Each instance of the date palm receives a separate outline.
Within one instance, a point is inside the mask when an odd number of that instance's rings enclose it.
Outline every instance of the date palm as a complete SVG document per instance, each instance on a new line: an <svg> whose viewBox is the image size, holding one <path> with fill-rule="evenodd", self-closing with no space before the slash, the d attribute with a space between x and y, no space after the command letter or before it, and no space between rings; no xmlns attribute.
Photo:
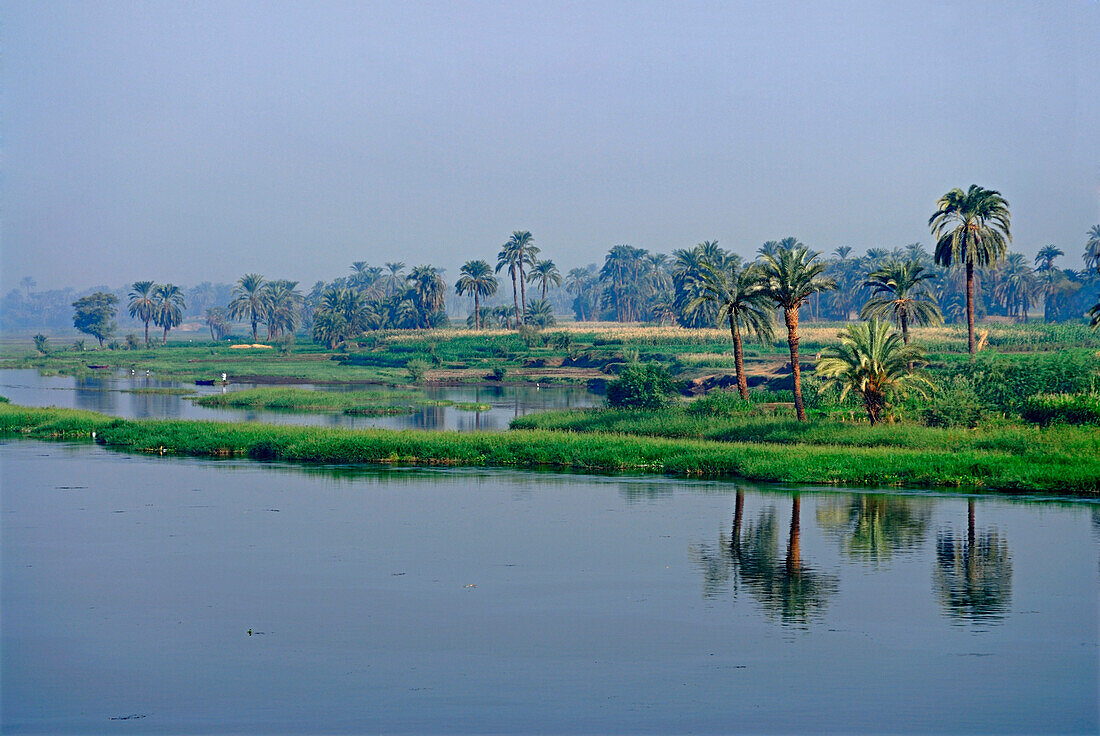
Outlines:
<svg viewBox="0 0 1100 736"><path fill-rule="evenodd" d="M799 360L799 309L813 294L835 289L837 285L833 279L821 275L827 265L822 262L815 262L819 254L793 239L787 239L788 246L779 246L773 254L761 255L760 267L766 282L766 294L783 312L787 331L793 378L796 414L799 421L805 421L806 417L801 388L801 374Z"/></svg>
<svg viewBox="0 0 1100 736"><path fill-rule="evenodd" d="M1065 255L1063 251L1052 244L1049 244L1040 249L1036 256L1035 263L1038 271L1047 271L1054 268L1054 260L1060 256Z"/></svg>
<svg viewBox="0 0 1100 736"><path fill-rule="evenodd" d="M895 395L904 395L911 389L921 390L930 384L927 379L913 371L910 366L924 365L923 351L919 347L905 345L889 323L877 320L850 326L839 334L840 346L829 348L827 353L816 362L816 375L826 379L822 389L839 384L842 399L852 391L860 396L872 427L883 419L889 407L888 400Z"/></svg>
<svg viewBox="0 0 1100 736"><path fill-rule="evenodd" d="M1088 234L1084 256L1085 265L1087 270L1096 270L1100 271L1100 224L1091 227Z"/></svg>
<svg viewBox="0 0 1100 736"><path fill-rule="evenodd" d="M268 331L268 339L287 333L291 334L297 329L301 322L301 309L304 303L304 297L297 288L298 281L276 280L269 282L265 285L267 308L265 317Z"/></svg>
<svg viewBox="0 0 1100 736"><path fill-rule="evenodd" d="M407 278L417 312L416 328L427 328L431 326L431 317L434 313L444 310L446 285L442 278L438 269L429 265L422 265L414 268Z"/></svg>
<svg viewBox="0 0 1100 736"><path fill-rule="evenodd" d="M869 274L864 286L872 291L873 297L861 308L860 319L876 318L883 319L889 316L900 328L904 344L909 345L909 324L941 324L944 318L938 306L927 297L923 282L935 278L935 274L929 272L915 260L906 262L891 262Z"/></svg>
<svg viewBox="0 0 1100 736"><path fill-rule="evenodd" d="M538 283L541 288L541 299L545 300L548 286L561 286L562 282L562 277L558 269L552 260L540 260L533 265L531 271L527 276L527 280L532 283Z"/></svg>
<svg viewBox="0 0 1100 736"><path fill-rule="evenodd" d="M150 341L149 334L149 326L153 319L156 306L156 300L154 296L154 292L157 286L153 281L139 281L133 283L129 296L128 312L130 316L144 322L145 330L145 343L147 347Z"/></svg>
<svg viewBox="0 0 1100 736"><path fill-rule="evenodd" d="M968 331L968 349L971 356L976 354L974 330L974 268L994 265L1005 257L1008 244L1011 240L1010 227L1011 217L1008 204L999 192L972 185L965 193L957 187L946 193L937 203L937 211L928 219L932 234L936 239L935 262L945 267L965 266L966 275L966 311Z"/></svg>
<svg viewBox="0 0 1100 736"><path fill-rule="evenodd" d="M385 277L386 283L385 290L386 296L391 296L401 290L405 281L405 277L403 270L406 264L402 262L387 262L385 265L388 273Z"/></svg>
<svg viewBox="0 0 1100 736"><path fill-rule="evenodd" d="M251 324L253 341L258 343L258 323L267 316L267 295L264 288L265 280L261 274L251 273L242 276L232 290L233 298L228 305L229 315L234 320L249 320Z"/></svg>
<svg viewBox="0 0 1100 736"><path fill-rule="evenodd" d="M725 269L705 266L701 294L688 303L688 309L693 310L706 303L716 305L718 319L727 319L733 343L738 385L742 398L748 401L748 390L743 357L742 332L758 337L762 342L774 340L773 308L767 292L767 281L758 268L751 265L741 269L735 260Z"/></svg>
<svg viewBox="0 0 1100 736"><path fill-rule="evenodd" d="M468 293L472 294L474 298L474 307L475 329L482 330L480 303L480 296L490 296L496 293L498 286L498 282L489 263L483 260L469 260L460 269L461 276L456 283L456 294L461 295Z"/></svg>
<svg viewBox="0 0 1100 736"><path fill-rule="evenodd" d="M154 290L155 307L153 314L153 322L158 326L163 328L163 339L162 344L166 344L168 331L182 323L182 309L186 307L184 295L180 287L169 283L157 286Z"/></svg>

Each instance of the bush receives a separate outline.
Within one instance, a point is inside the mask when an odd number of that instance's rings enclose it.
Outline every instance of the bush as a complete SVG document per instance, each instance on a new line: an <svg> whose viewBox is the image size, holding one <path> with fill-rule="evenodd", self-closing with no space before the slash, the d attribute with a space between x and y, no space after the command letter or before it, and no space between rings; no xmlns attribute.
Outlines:
<svg viewBox="0 0 1100 736"><path fill-rule="evenodd" d="M1037 394L1026 399L1021 409L1021 415L1027 421L1047 426L1053 423L1078 424L1100 424L1100 393L1064 394Z"/></svg>
<svg viewBox="0 0 1100 736"><path fill-rule="evenodd" d="M1006 412L1019 411L1027 397L1039 394L1085 393L1100 390L1100 361L1092 354L1076 354L1060 352L1053 354L1029 354L1025 356L983 355L973 362L954 366L950 373L951 377L962 377L969 380L977 396L987 407Z"/></svg>
<svg viewBox="0 0 1100 736"><path fill-rule="evenodd" d="M34 345L36 350L43 355L45 355L49 353L48 338L44 335L40 333L33 336Z"/></svg>
<svg viewBox="0 0 1100 736"><path fill-rule="evenodd" d="M951 376L938 385L929 399L920 410L922 423L931 427L954 427L975 428L985 417L985 411L982 401L976 396L974 386L963 376Z"/></svg>
<svg viewBox="0 0 1100 736"><path fill-rule="evenodd" d="M429 362L419 358L415 358L408 361L405 366L407 372L412 382L418 382L423 379L429 367Z"/></svg>
<svg viewBox="0 0 1100 736"><path fill-rule="evenodd" d="M608 384L607 391L608 405L615 408L653 409L665 406L676 392L675 386L667 371L657 363L631 365L624 368L618 379Z"/></svg>
<svg viewBox="0 0 1100 736"><path fill-rule="evenodd" d="M742 414L754 412L754 407L752 403L742 398L737 390L716 390L692 402L686 409L687 413L699 416L726 416L734 414Z"/></svg>
<svg viewBox="0 0 1100 736"><path fill-rule="evenodd" d="M507 373L507 368L503 366L497 366L491 369L491 376L493 380L499 381L503 381Z"/></svg>

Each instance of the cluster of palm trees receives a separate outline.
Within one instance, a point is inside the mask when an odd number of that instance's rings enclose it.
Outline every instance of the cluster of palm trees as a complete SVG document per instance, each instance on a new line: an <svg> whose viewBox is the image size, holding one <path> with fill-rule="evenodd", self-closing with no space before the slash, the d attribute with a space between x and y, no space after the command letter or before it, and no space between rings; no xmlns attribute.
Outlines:
<svg viewBox="0 0 1100 736"><path fill-rule="evenodd" d="M447 320L445 309L446 284L439 269L429 265L416 266L406 274L404 262L386 262L385 268L372 266L361 261L352 264L350 277L341 277L330 283L317 282L305 300L305 314L314 340L333 347L369 329L419 329L443 326Z"/></svg>
<svg viewBox="0 0 1100 736"><path fill-rule="evenodd" d="M234 287L226 313L230 319L250 323L253 341L258 340L258 326L263 323L266 327L268 340L275 339L283 335L291 335L301 326L304 297L297 288L298 282L286 280L267 280L260 274L250 273L242 276ZM207 322L213 331L222 330L225 323L224 315L213 308L207 312Z"/></svg>
<svg viewBox="0 0 1100 736"><path fill-rule="evenodd" d="M150 344L149 326L153 324L163 329L162 343L166 344L168 331L182 323L183 313L186 303L183 292L180 287L170 283L158 284L152 281L139 281L133 283L129 293L128 312L131 317L144 323L146 347Z"/></svg>

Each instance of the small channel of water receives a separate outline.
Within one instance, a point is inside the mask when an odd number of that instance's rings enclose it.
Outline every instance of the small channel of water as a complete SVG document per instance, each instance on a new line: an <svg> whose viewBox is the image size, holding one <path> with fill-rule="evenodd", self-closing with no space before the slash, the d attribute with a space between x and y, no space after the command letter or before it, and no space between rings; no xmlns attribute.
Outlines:
<svg viewBox="0 0 1100 736"><path fill-rule="evenodd" d="M226 388L205 386L162 380L148 376L95 375L86 377L60 376L42 376L34 369L2 369L0 373L0 394L16 404L84 409L127 418L196 419L313 425L352 428L422 429L471 431L507 429L510 419L529 413L554 409L590 407L603 404L603 398L580 387L507 385L503 386L429 387L424 388L426 399L463 403L489 404L491 409L478 412L459 410L452 406L420 406L412 414L378 417L351 416L336 412L307 413L210 408L199 406L181 395L128 393L131 389L184 388L201 395L258 387L257 384L233 384ZM362 390L387 390L380 385L332 386L305 384L296 387L332 391Z"/></svg>

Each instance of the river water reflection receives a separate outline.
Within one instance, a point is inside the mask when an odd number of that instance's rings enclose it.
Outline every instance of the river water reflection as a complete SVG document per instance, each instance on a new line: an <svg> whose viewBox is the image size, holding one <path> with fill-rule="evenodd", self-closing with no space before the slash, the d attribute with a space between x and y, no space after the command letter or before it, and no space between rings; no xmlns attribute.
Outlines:
<svg viewBox="0 0 1100 736"><path fill-rule="evenodd" d="M1096 504L763 488L727 483L475 470L314 469L235 461L180 460L115 454L98 447L13 441L0 445L3 728L5 732L480 732L1097 732L1100 515Z"/></svg>
<svg viewBox="0 0 1100 736"><path fill-rule="evenodd" d="M312 425L353 428L419 429L473 431L505 430L513 418L534 412L557 409L590 407L603 404L603 398L581 387L518 385L488 386L431 386L424 388L425 398L434 401L490 405L490 409L475 412L457 409L453 406L423 406L408 414L377 417L351 416L336 412L307 413L210 408L199 406L180 394L134 392L152 389L185 389L200 395L252 388L257 384L232 384L229 388L198 386L144 376L93 375L89 376L42 376L34 369L1 369L0 374L0 393L13 403L28 406L51 406L82 409L129 418L168 419L195 419ZM329 391L363 390L386 391L386 387L377 385L304 385L296 387ZM393 403L409 403L396 398Z"/></svg>

